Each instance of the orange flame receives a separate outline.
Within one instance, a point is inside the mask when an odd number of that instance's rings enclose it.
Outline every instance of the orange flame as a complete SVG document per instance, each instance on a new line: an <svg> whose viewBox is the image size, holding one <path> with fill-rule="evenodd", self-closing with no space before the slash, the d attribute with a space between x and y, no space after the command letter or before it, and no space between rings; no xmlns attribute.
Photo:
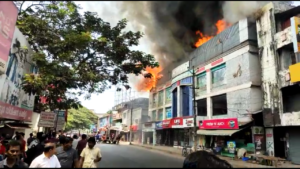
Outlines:
<svg viewBox="0 0 300 169"><path fill-rule="evenodd" d="M199 31L196 31L196 35L198 35L200 37L196 43L195 44L196 47L199 47L200 46L211 39L211 38L215 37L213 36L203 35L203 33ZM216 24L215 25L217 29L217 31L215 35L219 34L220 33L228 27L231 25L227 23L223 20L218 20Z"/></svg>
<svg viewBox="0 0 300 169"><path fill-rule="evenodd" d="M140 91L149 92L152 88L156 87L157 81L158 80L164 75L160 74L159 74L162 70L162 68L160 67L155 68L147 67L146 69L146 73L151 73L152 75L152 77L150 78L144 78L140 81L136 87L137 87L138 91Z"/></svg>

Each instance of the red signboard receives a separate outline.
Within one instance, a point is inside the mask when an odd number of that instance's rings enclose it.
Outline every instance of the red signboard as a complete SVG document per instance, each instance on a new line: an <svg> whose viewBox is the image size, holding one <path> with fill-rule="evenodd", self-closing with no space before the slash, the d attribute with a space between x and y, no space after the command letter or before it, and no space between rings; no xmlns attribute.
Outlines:
<svg viewBox="0 0 300 169"><path fill-rule="evenodd" d="M138 125L132 125L131 128L132 131L137 131L138 129Z"/></svg>
<svg viewBox="0 0 300 169"><path fill-rule="evenodd" d="M3 118L16 120L25 121L31 122L32 118L32 111L24 109L19 107L13 106L11 105L0 101L0 117Z"/></svg>
<svg viewBox="0 0 300 169"><path fill-rule="evenodd" d="M163 120L162 123L162 128L171 128L172 127L171 120Z"/></svg>
<svg viewBox="0 0 300 169"><path fill-rule="evenodd" d="M174 126L183 125L183 118L182 117L179 117L171 119L171 126Z"/></svg>
<svg viewBox="0 0 300 169"><path fill-rule="evenodd" d="M219 119L205 120L199 121L199 128L202 129L239 129L238 122L237 118L228 118L226 119Z"/></svg>
<svg viewBox="0 0 300 169"><path fill-rule="evenodd" d="M0 4L0 51L0 70L3 71L5 67L5 65L8 60L9 54L9 50L10 50L13 37L16 23L17 20L18 10L14 4L13 1L1 1Z"/></svg>

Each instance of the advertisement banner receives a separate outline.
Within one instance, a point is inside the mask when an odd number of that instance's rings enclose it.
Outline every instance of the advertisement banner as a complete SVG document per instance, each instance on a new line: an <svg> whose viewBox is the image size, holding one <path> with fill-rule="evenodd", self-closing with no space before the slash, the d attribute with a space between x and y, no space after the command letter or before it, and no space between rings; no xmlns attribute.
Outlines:
<svg viewBox="0 0 300 169"><path fill-rule="evenodd" d="M155 129L163 129L162 125L162 121L158 122L156 122L155 125Z"/></svg>
<svg viewBox="0 0 300 169"><path fill-rule="evenodd" d="M273 128L267 128L265 129L266 135L266 149L269 156L274 156L275 151L274 148L274 141Z"/></svg>
<svg viewBox="0 0 300 169"><path fill-rule="evenodd" d="M11 47L11 45L13 38L14 33L17 19L18 11L18 10L13 2L14 1L0 1L0 49L0 72L4 73L5 71L5 66L8 60L9 55L9 51Z"/></svg>
<svg viewBox="0 0 300 169"><path fill-rule="evenodd" d="M58 110L54 111L55 115L56 113L58 117L57 118L56 127L56 131L61 130L64 128L65 122L65 117L66 111L62 110Z"/></svg>
<svg viewBox="0 0 300 169"><path fill-rule="evenodd" d="M38 125L40 127L47 127L51 128L55 126L56 118L56 114L53 112L41 112L40 115L40 117Z"/></svg>
<svg viewBox="0 0 300 169"><path fill-rule="evenodd" d="M207 120L203 120L199 121L199 128L202 129L239 129L238 122L237 118L229 118L225 119L217 119Z"/></svg>
<svg viewBox="0 0 300 169"><path fill-rule="evenodd" d="M227 141L227 145L228 151L229 153L234 154L236 149L236 142L234 141Z"/></svg>
<svg viewBox="0 0 300 169"><path fill-rule="evenodd" d="M291 20L291 29L292 37L294 52L296 53L300 51L300 18L298 17L293 17L289 20Z"/></svg>
<svg viewBox="0 0 300 169"><path fill-rule="evenodd" d="M183 119L183 126L186 127L194 127L194 119L192 118L186 118L188 119Z"/></svg>
<svg viewBox="0 0 300 169"><path fill-rule="evenodd" d="M130 127L132 131L137 131L138 129L138 125L133 125L131 126Z"/></svg>
<svg viewBox="0 0 300 169"><path fill-rule="evenodd" d="M168 119L172 118L172 111L171 106L170 108L166 108L166 118Z"/></svg>
<svg viewBox="0 0 300 169"><path fill-rule="evenodd" d="M174 128L183 128L183 118L182 117L179 117L171 119L171 127Z"/></svg>
<svg viewBox="0 0 300 169"><path fill-rule="evenodd" d="M171 128L172 127L171 120L163 120L162 123L162 128L165 128L163 129L167 128Z"/></svg>
<svg viewBox="0 0 300 169"><path fill-rule="evenodd" d="M0 100L0 117L8 119L12 119L17 120L31 122L32 118L32 111L24 109L19 107L13 106L7 103L1 102Z"/></svg>

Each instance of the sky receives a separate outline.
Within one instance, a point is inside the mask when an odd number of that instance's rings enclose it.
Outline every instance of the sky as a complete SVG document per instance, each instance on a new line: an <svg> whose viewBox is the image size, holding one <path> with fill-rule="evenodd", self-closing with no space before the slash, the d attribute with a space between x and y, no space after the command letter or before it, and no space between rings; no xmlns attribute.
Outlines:
<svg viewBox="0 0 300 169"><path fill-rule="evenodd" d="M83 9L83 11L86 11L97 12L100 17L105 21L109 22L113 27L119 20L124 19L120 15L116 6L115 3L119 3L116 1L77 1L78 5L79 3ZM80 97L80 100L83 106L87 107L89 109L93 109L97 113L105 113L113 107L115 98L114 97L115 89L110 89L101 94L92 94L91 98L88 100L86 100L82 97ZM149 50L147 43L147 38L142 38L140 44L136 49L146 52L151 54ZM130 21L129 20L127 29L137 31L130 25ZM149 93L143 93L139 95L142 97L148 97ZM295 6L296 5L300 5L300 1L294 1Z"/></svg>

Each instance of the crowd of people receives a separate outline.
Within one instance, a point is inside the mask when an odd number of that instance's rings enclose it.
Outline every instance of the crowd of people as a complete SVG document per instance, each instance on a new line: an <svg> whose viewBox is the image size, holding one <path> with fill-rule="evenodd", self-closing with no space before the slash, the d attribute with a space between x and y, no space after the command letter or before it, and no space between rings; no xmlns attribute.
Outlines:
<svg viewBox="0 0 300 169"><path fill-rule="evenodd" d="M96 143L96 138L92 136L90 137L84 134L80 135L80 139L76 133L73 137L65 136L60 130L58 134L54 132L46 134L42 132L37 133L36 138L31 133L26 142L24 138L25 134L23 133L16 132L14 136L10 137L9 135L2 135L0 139L0 168L97 168L97 164L102 158L101 152L99 148L95 147ZM26 149L26 143L27 145L27 152Z"/></svg>

